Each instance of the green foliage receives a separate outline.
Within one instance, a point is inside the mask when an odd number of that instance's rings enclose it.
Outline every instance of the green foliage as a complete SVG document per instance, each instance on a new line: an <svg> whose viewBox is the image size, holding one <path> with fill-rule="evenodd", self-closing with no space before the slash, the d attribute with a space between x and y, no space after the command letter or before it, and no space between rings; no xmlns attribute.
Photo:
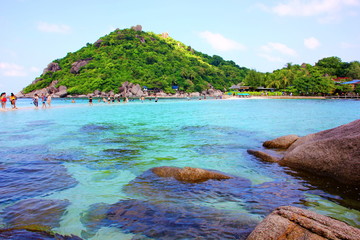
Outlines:
<svg viewBox="0 0 360 240"><path fill-rule="evenodd" d="M58 81L57 86L63 85L67 87L70 94L86 94L97 90L106 92L112 90L117 92L122 83L126 81L150 88L160 88L167 92L173 92L172 85L176 84L183 91L189 92L206 90L211 84L214 88L222 90L243 81L249 70L238 66L232 61L226 61L219 56L211 56L195 51L190 47L169 37L165 38L150 32L136 31L132 29L116 30L105 36L93 44L88 44L75 52L69 53L63 58L53 61L59 64L61 70L54 73L49 72L40 76L43 80L35 84L27 86L23 91L26 93L46 87L54 80ZM73 63L85 59L91 59L88 64L80 68L79 72L74 74L70 72Z"/></svg>

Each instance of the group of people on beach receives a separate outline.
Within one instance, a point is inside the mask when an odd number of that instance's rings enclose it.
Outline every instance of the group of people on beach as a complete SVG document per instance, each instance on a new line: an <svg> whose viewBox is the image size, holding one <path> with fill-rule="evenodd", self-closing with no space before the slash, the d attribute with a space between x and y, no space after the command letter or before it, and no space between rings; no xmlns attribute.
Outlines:
<svg viewBox="0 0 360 240"><path fill-rule="evenodd" d="M8 98L11 104L12 109L17 109L16 104L17 97L12 93L11 94L7 99L6 92L2 92L4 93L1 93L1 97L0 98L1 102L1 106L2 110L5 110L6 109L6 105Z"/></svg>
<svg viewBox="0 0 360 240"><path fill-rule="evenodd" d="M38 108L39 104L39 100L41 100L42 104L42 108L46 108L48 104L48 107L51 107L51 103L52 97L50 92L50 94L46 94L42 93L40 97L39 96L38 94L34 94L34 97L32 98L34 106L36 107L34 108Z"/></svg>

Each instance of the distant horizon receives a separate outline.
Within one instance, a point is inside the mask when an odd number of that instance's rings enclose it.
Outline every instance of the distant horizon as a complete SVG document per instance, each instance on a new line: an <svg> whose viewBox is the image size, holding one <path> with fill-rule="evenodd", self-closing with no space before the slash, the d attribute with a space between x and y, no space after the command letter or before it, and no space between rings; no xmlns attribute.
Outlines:
<svg viewBox="0 0 360 240"><path fill-rule="evenodd" d="M233 60L237 65L262 72L271 72L284 67L286 63L300 64L307 63L313 65L322 58L336 56L344 62L359 61L360 43L360 33L355 30L360 19L360 0L333 1L317 0L306 1L302 0L276 1L270 4L263 0L255 2L238 2L231 0L226 0L220 3L213 1L190 1L174 2L168 5L160 0L150 2L140 1L136 3L109 0L103 3L91 0L74 2L64 1L56 5L50 5L45 1L16 0L3 3L0 19L3 36L0 40L0 92L17 93L38 77L50 62L63 57L69 52L74 52L89 43L93 43L101 37L116 29L132 28L131 26L141 25L144 31L159 34L166 32L175 40L180 41L198 51L210 55L217 55L226 60Z"/></svg>

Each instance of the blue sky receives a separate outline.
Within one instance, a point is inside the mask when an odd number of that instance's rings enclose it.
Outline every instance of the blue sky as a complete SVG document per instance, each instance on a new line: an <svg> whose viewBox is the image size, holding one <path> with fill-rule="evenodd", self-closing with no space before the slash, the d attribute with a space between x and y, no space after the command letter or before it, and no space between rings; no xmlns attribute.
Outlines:
<svg viewBox="0 0 360 240"><path fill-rule="evenodd" d="M360 0L229 0L184 0L180 1L162 0L140 0L134 1L126 0L83 0L71 1L67 0L57 1L33 0L0 0L0 26L1 30L0 45L0 92L16 93L29 84L42 73L43 69L53 60L64 57L68 52L73 52L118 28L122 29L142 24L143 30L160 34L166 31L173 38L197 50L210 55L218 55L227 60L234 60L238 65L264 72L269 72L281 68L288 62L299 64L304 62L313 64L323 57L337 56L347 62L360 60Z"/></svg>

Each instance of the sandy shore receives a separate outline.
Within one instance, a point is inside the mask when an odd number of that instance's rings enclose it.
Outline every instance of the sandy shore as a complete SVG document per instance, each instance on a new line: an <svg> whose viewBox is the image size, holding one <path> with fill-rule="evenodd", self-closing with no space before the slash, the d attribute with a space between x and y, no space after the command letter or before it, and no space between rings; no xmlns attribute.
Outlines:
<svg viewBox="0 0 360 240"><path fill-rule="evenodd" d="M253 96L245 98L244 97L230 96L225 95L223 98L225 100L232 100L249 99L326 99L326 97L320 96Z"/></svg>

